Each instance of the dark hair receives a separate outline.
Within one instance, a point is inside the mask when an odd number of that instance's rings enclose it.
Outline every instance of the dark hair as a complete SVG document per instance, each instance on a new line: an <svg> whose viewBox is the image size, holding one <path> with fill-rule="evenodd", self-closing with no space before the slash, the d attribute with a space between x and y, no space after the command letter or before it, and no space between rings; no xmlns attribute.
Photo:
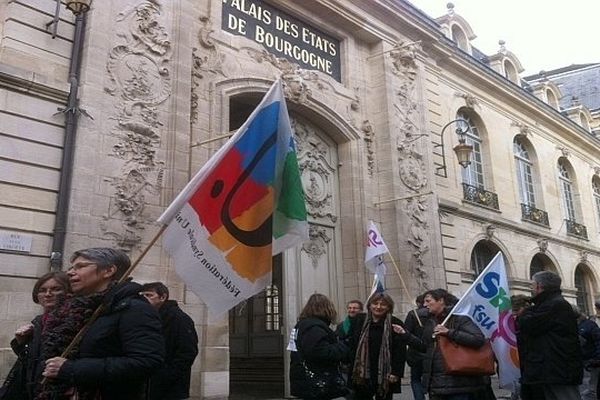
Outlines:
<svg viewBox="0 0 600 400"><path fill-rule="evenodd" d="M542 286L543 290L547 290L560 289L562 281L561 277L557 274L551 271L539 271L532 276L532 280L536 282L541 286Z"/></svg>
<svg viewBox="0 0 600 400"><path fill-rule="evenodd" d="M446 306L453 306L458 302L458 298L444 289L439 288L437 289L430 290L424 293L424 297L428 295L432 297L434 300L438 301L441 299L443 299Z"/></svg>
<svg viewBox="0 0 600 400"><path fill-rule="evenodd" d="M371 304L375 302L380 300L386 302L389 308L388 313L393 313L394 307L394 302L392 298L387 294L383 292L376 292L370 296L367 302L367 308L369 308Z"/></svg>
<svg viewBox="0 0 600 400"><path fill-rule="evenodd" d="M511 307L513 312L516 312L522 308L531 306L531 297L525 295L519 294L517 295L513 295L510 297L511 301Z"/></svg>
<svg viewBox="0 0 600 400"><path fill-rule="evenodd" d="M329 323L336 321L337 317L337 313L334 305L328 297L322 294L316 293L310 296L306 304L300 314L299 320L312 317L320 318L324 320Z"/></svg>
<svg viewBox="0 0 600 400"><path fill-rule="evenodd" d="M147 283L142 285L142 291L153 291L157 293L161 297L166 295L166 299L170 298L169 297L169 291L166 285L165 285L161 282L150 282L152 283Z"/></svg>
<svg viewBox="0 0 600 400"><path fill-rule="evenodd" d="M34 303L39 304L38 296L38 292L41 286L49 280L54 279L63 289L66 294L71 293L71 289L68 275L62 271L55 272L50 272L45 274L39 278L34 285L32 292L32 298Z"/></svg>
<svg viewBox="0 0 600 400"><path fill-rule="evenodd" d="M424 293L419 295L418 295L415 300L415 304L420 308L424 306L424 301L425 295Z"/></svg>
<svg viewBox="0 0 600 400"><path fill-rule="evenodd" d="M94 262L97 266L99 270L104 270L114 266L118 269L112 278L115 281L120 279L128 269L131 264L129 257L124 251L118 249L108 248L102 248L91 248L79 250L74 252L70 259L72 263L76 258L81 257L87 260Z"/></svg>
<svg viewBox="0 0 600 400"><path fill-rule="evenodd" d="M361 311L362 310L364 309L364 304L359 300L354 299L356 300L347 301L347 306L351 304L358 304Z"/></svg>

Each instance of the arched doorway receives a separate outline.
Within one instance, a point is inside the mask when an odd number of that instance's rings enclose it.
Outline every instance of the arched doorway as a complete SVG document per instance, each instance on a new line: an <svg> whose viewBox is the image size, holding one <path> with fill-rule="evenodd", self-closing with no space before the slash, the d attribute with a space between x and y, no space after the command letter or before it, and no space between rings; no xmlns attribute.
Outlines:
<svg viewBox="0 0 600 400"><path fill-rule="evenodd" d="M534 274L538 272L547 270L551 271L556 272L556 267L550 258L546 254L542 253L535 254L530 263L530 268L529 277L531 278Z"/></svg>
<svg viewBox="0 0 600 400"><path fill-rule="evenodd" d="M575 269L574 280L576 291L576 304L583 313L587 315L592 315L594 310L593 307L593 300L592 296L593 290L593 286L591 274L587 265L583 264L579 264Z"/></svg>
<svg viewBox="0 0 600 400"><path fill-rule="evenodd" d="M328 295L334 300L340 296L336 288L340 285L339 254L341 248L338 228L339 198L337 145L327 134L310 120L290 110L290 118L296 137L299 167L303 184L310 227L310 241L299 247L273 258L273 268L272 283L266 290L234 308L229 315L230 365L230 399L253 399L284 398L285 392L287 354L285 350L287 327L293 326L299 309L310 293L318 292ZM243 94L229 98L229 131L239 128L260 101L260 96L253 94Z"/></svg>

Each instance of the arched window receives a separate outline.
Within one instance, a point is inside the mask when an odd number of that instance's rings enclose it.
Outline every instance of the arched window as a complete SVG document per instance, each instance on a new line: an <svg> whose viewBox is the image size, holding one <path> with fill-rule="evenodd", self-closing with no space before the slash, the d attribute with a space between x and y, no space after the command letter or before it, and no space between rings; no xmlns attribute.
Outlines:
<svg viewBox="0 0 600 400"><path fill-rule="evenodd" d="M594 201L596 209L596 213L598 220L598 225L600 228L600 178L596 177L594 177L592 181L592 184Z"/></svg>
<svg viewBox="0 0 600 400"><path fill-rule="evenodd" d="M556 268L550 258L546 255L542 253L537 253L532 259L530 265L530 275L529 273L530 278L536 273L542 271L548 270L556 272Z"/></svg>
<svg viewBox="0 0 600 400"><path fill-rule="evenodd" d="M522 203L535 208L535 199L533 178L532 169L532 163L528 152L522 141L515 137L513 148L516 166L517 180L519 187L519 192Z"/></svg>
<svg viewBox="0 0 600 400"><path fill-rule="evenodd" d="M485 268L493 258L500 250L500 249L496 244L491 241L487 240L480 240L475 246L471 254L471 258L470 263L472 271L478 276Z"/></svg>
<svg viewBox="0 0 600 400"><path fill-rule="evenodd" d="M585 130L589 132L590 131L590 127L589 122L587 117L584 113L580 113L580 117L581 125Z"/></svg>
<svg viewBox="0 0 600 400"><path fill-rule="evenodd" d="M561 191L561 196L567 219L571 221L576 221L575 207L573 197L573 185L569 170L567 168L564 161L560 160L558 164L558 169Z"/></svg>
<svg viewBox="0 0 600 400"><path fill-rule="evenodd" d="M548 89L546 91L547 103L553 107L553 108L558 109L559 107L558 101L556 96L552 90Z"/></svg>
<svg viewBox="0 0 600 400"><path fill-rule="evenodd" d="M477 127L470 116L463 112L457 113L457 118L465 120L470 128L466 135L466 143L473 146L473 152L471 156L471 164L466 168L462 168L462 176L463 182L481 189L484 189L484 176L482 156L482 141ZM464 126L459 126L460 129L464 131Z"/></svg>
<svg viewBox="0 0 600 400"><path fill-rule="evenodd" d="M576 299L576 303L580 310L587 315L591 315L590 298L590 287L589 276L587 273L585 265L579 264L575 271L575 277Z"/></svg>
<svg viewBox="0 0 600 400"><path fill-rule="evenodd" d="M469 51L468 41L466 36L463 30L457 25L453 25L452 28L452 40L457 43L458 47L462 50L468 53Z"/></svg>
<svg viewBox="0 0 600 400"><path fill-rule="evenodd" d="M505 77L509 80L514 83L518 83L518 76L517 71L515 67L510 61L506 60L504 62L504 69Z"/></svg>

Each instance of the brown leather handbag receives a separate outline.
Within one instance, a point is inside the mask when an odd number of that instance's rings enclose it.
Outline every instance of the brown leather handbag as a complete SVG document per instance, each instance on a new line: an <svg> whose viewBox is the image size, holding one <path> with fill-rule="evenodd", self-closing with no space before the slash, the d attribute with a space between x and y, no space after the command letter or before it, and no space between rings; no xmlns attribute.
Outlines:
<svg viewBox="0 0 600 400"><path fill-rule="evenodd" d="M473 348L461 345L449 339L445 336L439 335L437 338L437 342L444 361L445 368L445 372L450 375L495 375L494 356L490 342L487 339L483 346L479 348Z"/></svg>

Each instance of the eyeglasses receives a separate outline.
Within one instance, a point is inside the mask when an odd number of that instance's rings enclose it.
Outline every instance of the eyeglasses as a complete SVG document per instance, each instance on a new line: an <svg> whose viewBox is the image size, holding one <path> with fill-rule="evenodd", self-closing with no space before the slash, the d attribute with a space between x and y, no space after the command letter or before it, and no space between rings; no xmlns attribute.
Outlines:
<svg viewBox="0 0 600 400"><path fill-rule="evenodd" d="M50 288L39 288L37 292L38 296L40 294L58 294L64 292L64 288L60 287L52 287Z"/></svg>
<svg viewBox="0 0 600 400"><path fill-rule="evenodd" d="M72 265L68 268L68 271L74 270L72 271L77 271L82 269L93 265L97 265L96 263L92 262L89 262L85 263L79 263Z"/></svg>

